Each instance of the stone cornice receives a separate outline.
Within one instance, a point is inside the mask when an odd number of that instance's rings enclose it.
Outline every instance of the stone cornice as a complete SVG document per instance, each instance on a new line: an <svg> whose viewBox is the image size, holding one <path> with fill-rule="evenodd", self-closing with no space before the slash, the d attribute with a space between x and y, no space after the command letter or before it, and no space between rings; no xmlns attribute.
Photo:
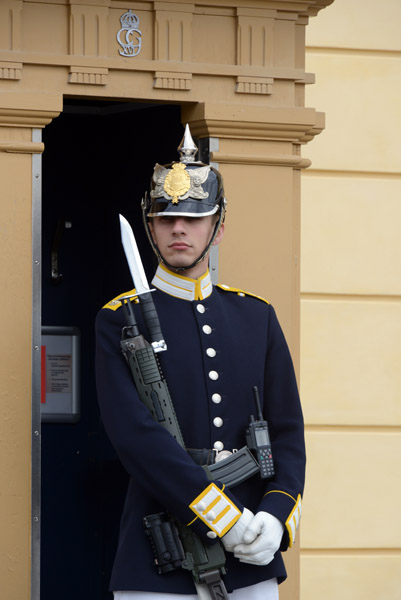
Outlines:
<svg viewBox="0 0 401 600"><path fill-rule="evenodd" d="M210 152L210 158L211 162L215 162L221 164L241 164L264 165L292 167L295 169L303 169L309 167L312 161L301 156L296 154L291 155L281 154L274 155L270 154L266 154L262 156L257 155L239 154L233 154L217 152Z"/></svg>
<svg viewBox="0 0 401 600"><path fill-rule="evenodd" d="M70 68L71 66L90 69L104 69L120 71L145 71L152 72L156 71L180 73L191 73L195 75L205 75L235 77L241 76L246 77L258 77L288 80L310 83L313 74L307 73L302 69L287 67L274 67L241 65L163 60L149 60L137 58L133 61L125 60L118 57L114 58L89 56L91 57L49 54L0 51L0 60L4 63L18 60L19 65L57 66Z"/></svg>
<svg viewBox="0 0 401 600"><path fill-rule="evenodd" d="M278 11L284 13L296 13L300 15L311 16L317 15L320 10L332 4L334 0L253 0L251 8L248 0L238 0L234 3L230 0L219 0L217 7L215 0L202 0L197 6L208 7L215 10L232 9L234 4L235 9L248 10L263 10ZM177 2L177 0L164 0L161 2L156 1L154 4L164 6L166 10L185 10L184 6L195 6L196 10L196 4L189 2ZM146 4L151 7L152 3L139 1L131 3L130 7L133 11L138 10L151 10L151 8L146 8ZM82 3L89 3L85 0L82 0Z"/></svg>
<svg viewBox="0 0 401 600"><path fill-rule="evenodd" d="M44 149L44 143L26 142L19 142L11 143L13 142L4 143L0 142L0 152L15 153L22 154L26 154L43 153Z"/></svg>
<svg viewBox="0 0 401 600"><path fill-rule="evenodd" d="M61 111L53 111L22 109L6 109L0 108L0 125L5 126L43 128L59 115Z"/></svg>
<svg viewBox="0 0 401 600"><path fill-rule="evenodd" d="M29 93L5 92L0 95L0 126L43 128L62 112L62 98L61 94L52 94L35 92ZM9 149L4 151L13 151Z"/></svg>
<svg viewBox="0 0 401 600"><path fill-rule="evenodd" d="M297 12L314 16L320 10L331 4L335 0L253 0L252 5L252 9L273 10ZM171 0L157 0L150 2L143 0L139 0L126 3L121 3L123 7L131 8L131 10L152 10L153 6L170 11L175 10L184 10L189 6L195 6L194 2ZM111 0L68 0L67 4L78 6L83 5L83 6L90 5L107 7L111 7ZM233 7L233 0L219 0L217 8ZM236 0L235 6L247 10L249 7L249 0ZM216 7L216 0L203 0L197 5ZM49 4L60 4L60 0L47 0Z"/></svg>
<svg viewBox="0 0 401 600"><path fill-rule="evenodd" d="M183 121L189 123L194 136L201 138L205 137L218 138L220 142L217 149L211 145L209 158L211 162L222 164L259 165L287 167L299 170L311 166L311 161L301 156L300 145L308 141L324 129L324 114L309 108L290 108L278 109L263 107L254 107L249 111L241 107L232 105L228 107L222 104L200 104L184 106L182 112ZM258 144L249 146L235 143L239 141L254 141ZM278 142L273 153L271 142ZM224 143L225 139L229 140L229 144ZM268 144L260 145L260 141Z"/></svg>
<svg viewBox="0 0 401 600"><path fill-rule="evenodd" d="M194 136L199 137L211 137L237 139L259 140L263 141L280 140L290 141L297 144L307 142L324 129L324 114L316 111L311 108L281 108L253 107L249 117L243 107L231 105L229 111L224 104L200 103L194 106L183 107L183 120L189 122ZM295 156L291 157L291 161L296 160ZM216 154L214 160L219 161Z"/></svg>

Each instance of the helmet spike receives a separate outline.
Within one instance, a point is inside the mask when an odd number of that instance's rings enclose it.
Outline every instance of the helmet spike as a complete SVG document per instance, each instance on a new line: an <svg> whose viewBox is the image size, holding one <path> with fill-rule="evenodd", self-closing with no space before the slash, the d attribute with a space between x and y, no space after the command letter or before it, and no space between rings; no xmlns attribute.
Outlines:
<svg viewBox="0 0 401 600"><path fill-rule="evenodd" d="M180 154L180 161L185 164L193 163L197 161L195 161L195 156L198 151L198 149L193 140L189 127L187 122L185 129L184 135L180 144L177 149Z"/></svg>

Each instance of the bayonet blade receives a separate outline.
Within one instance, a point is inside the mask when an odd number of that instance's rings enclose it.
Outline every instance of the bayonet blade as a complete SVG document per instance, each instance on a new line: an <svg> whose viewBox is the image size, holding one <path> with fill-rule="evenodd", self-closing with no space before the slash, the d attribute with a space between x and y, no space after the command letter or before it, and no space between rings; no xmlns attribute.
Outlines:
<svg viewBox="0 0 401 600"><path fill-rule="evenodd" d="M155 352L165 351L167 347L161 331L158 316L153 301L151 293L133 232L131 227L127 220L120 214L119 216L121 232L121 238L126 257L135 287L136 293L140 299L140 305L142 312L149 334L152 346Z"/></svg>
<svg viewBox="0 0 401 600"><path fill-rule="evenodd" d="M149 293L150 290L139 252L133 232L131 227L127 220L120 213L119 218L120 220L121 236L122 243L135 288L138 295Z"/></svg>

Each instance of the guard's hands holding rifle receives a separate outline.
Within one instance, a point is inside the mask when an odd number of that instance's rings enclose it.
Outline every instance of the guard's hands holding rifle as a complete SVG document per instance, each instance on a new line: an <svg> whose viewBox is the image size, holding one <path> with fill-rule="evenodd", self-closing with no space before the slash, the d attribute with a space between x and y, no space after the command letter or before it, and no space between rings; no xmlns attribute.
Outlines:
<svg viewBox="0 0 401 600"><path fill-rule="evenodd" d="M251 520L247 522L245 528L242 532L242 539L233 548L234 556L238 558L240 562L258 565L268 565L273 559L280 546L284 530L284 526L281 521L269 513L261 511L256 514ZM242 516L231 530L222 539L224 545L224 539L241 521Z"/></svg>
<svg viewBox="0 0 401 600"><path fill-rule="evenodd" d="M284 530L284 526L281 521L269 513L261 511L255 515L245 507L240 519L236 523L222 538L222 542L226 551L233 552L236 557L242 562L257 565L268 565L273 559L275 554L280 546Z"/></svg>
<svg viewBox="0 0 401 600"><path fill-rule="evenodd" d="M241 543L243 539L243 535L254 518L254 514L245 507L241 517L237 521L233 527L221 538L221 540L226 551L234 552L234 547Z"/></svg>

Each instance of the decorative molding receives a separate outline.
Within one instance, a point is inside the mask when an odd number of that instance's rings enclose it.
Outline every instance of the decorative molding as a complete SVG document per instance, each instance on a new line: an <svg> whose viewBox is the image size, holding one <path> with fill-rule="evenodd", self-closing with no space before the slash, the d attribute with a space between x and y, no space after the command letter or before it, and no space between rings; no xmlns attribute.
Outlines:
<svg viewBox="0 0 401 600"><path fill-rule="evenodd" d="M315 1L311 1L309 6L302 12L304 12L309 16L316 16L320 10L324 9L325 8L334 2L334 0L313 0Z"/></svg>
<svg viewBox="0 0 401 600"><path fill-rule="evenodd" d="M43 153L44 149L44 143L24 142L17 142L1 143L0 141L0 152L14 153L25 154L39 154Z"/></svg>
<svg viewBox="0 0 401 600"><path fill-rule="evenodd" d="M62 108L58 111L52 111L29 109L20 110L18 109L4 109L0 107L0 126L23 127L28 127L41 128L47 125L56 117L60 114Z"/></svg>
<svg viewBox="0 0 401 600"><path fill-rule="evenodd" d="M163 2L154 2L155 13L154 26L154 60L185 62L192 62L192 24L194 5L176 4L171 4Z"/></svg>
<svg viewBox="0 0 401 600"><path fill-rule="evenodd" d="M290 155L271 155L267 154L262 156L258 155L232 154L227 153L211 152L210 155L210 161L222 164L226 163L231 164L243 164L262 165L277 166L292 167L296 169L303 169L309 167L312 161L296 154Z"/></svg>
<svg viewBox="0 0 401 600"><path fill-rule="evenodd" d="M21 127L42 128L49 124L52 120L59 115L63 108L63 97L61 93L57 94L42 92L29 92L31 93L3 91L0 95L0 126L13 127ZM5 147L3 147L3 151L11 151L11 146L17 146L25 152L24 148L29 148L31 143L19 140L4 140Z"/></svg>
<svg viewBox="0 0 401 600"><path fill-rule="evenodd" d="M95 2L75 3L71 0L69 16L69 34L70 54L74 55L107 57L108 53L108 31L109 5L101 6L99 1ZM92 7L87 5L92 3Z"/></svg>
<svg viewBox="0 0 401 600"><path fill-rule="evenodd" d="M306 85L316 84L315 83L315 73L313 73L305 72L304 77L299 79L294 79L294 82L297 83L302 83Z"/></svg>
<svg viewBox="0 0 401 600"><path fill-rule="evenodd" d="M69 83L76 84L103 85L108 85L108 68L82 67L71 66L69 70Z"/></svg>
<svg viewBox="0 0 401 600"><path fill-rule="evenodd" d="M6 49L6 48L14 52L20 52L22 45L22 33L23 29L22 24L23 4L23 0L0 0L0 22L1 26L2 48Z"/></svg>
<svg viewBox="0 0 401 600"><path fill-rule="evenodd" d="M324 113L316 113L316 120L315 124L306 122L290 123L284 121L278 122L262 122L258 121L250 122L246 122L238 120L225 120L210 118L205 120L191 119L184 108L183 113L183 119L190 124L192 134L196 137L215 137L220 138L243 139L267 141L291 141L294 143L303 143L311 140L316 135L322 131L324 127Z"/></svg>
<svg viewBox="0 0 401 600"><path fill-rule="evenodd" d="M196 137L213 137L223 139L274 141L284 141L299 144L309 141L324 129L324 114L316 111L312 108L269 108L265 106L254 107L248 113L248 117L244 118L244 112L242 108L231 105L229 112L224 104L200 102L193 105L182 105L182 121L190 124L192 135ZM296 160L294 155L290 160Z"/></svg>
<svg viewBox="0 0 401 600"><path fill-rule="evenodd" d="M19 62L8 62L0 61L0 79L15 80L21 80L22 76L22 70L23 64Z"/></svg>
<svg viewBox="0 0 401 600"><path fill-rule="evenodd" d="M259 9L237 9L237 64L243 66L271 67L273 63L274 27L275 26L274 11Z"/></svg>
<svg viewBox="0 0 401 600"><path fill-rule="evenodd" d="M192 89L192 73L182 73L172 72L156 71L154 75L154 88L176 90L188 91Z"/></svg>
<svg viewBox="0 0 401 600"><path fill-rule="evenodd" d="M270 95L272 91L274 80L273 78L265 78L242 76L238 76L236 79L236 93L259 94L266 95Z"/></svg>
<svg viewBox="0 0 401 600"><path fill-rule="evenodd" d="M313 74L305 73L304 69L292 67L268 67L228 64L217 64L198 62L185 63L180 61L152 60L136 57L134 61L125 61L119 56L115 58L89 57L74 55L73 59L70 55L37 53L33 56L27 52L20 52L18 57L24 65L28 65L63 67L70 67L72 61L75 67L85 68L89 62L95 68L106 68L110 71L122 72L152 72L170 69L177 73L181 72L188 73L189 67L192 73L200 76L233 77L241 76L262 78L267 76L277 80L286 80L305 83L305 75L313 78ZM0 55L3 61L12 62L15 57L11 52L0 51Z"/></svg>

